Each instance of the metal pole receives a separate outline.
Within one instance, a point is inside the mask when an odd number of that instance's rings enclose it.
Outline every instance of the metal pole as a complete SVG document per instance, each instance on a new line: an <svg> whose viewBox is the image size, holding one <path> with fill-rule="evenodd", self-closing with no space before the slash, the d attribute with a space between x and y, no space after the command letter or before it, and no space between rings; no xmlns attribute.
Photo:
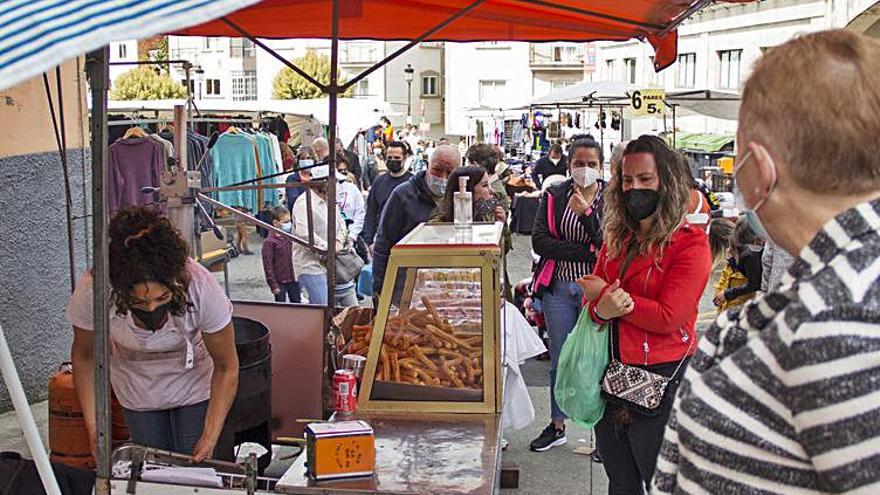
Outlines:
<svg viewBox="0 0 880 495"><path fill-rule="evenodd" d="M672 147L675 148L676 144L677 135L676 124L676 107L674 104L672 107L672 128L673 140Z"/></svg>
<svg viewBox="0 0 880 495"><path fill-rule="evenodd" d="M109 46L90 53L87 57L87 67L92 93L91 146L92 163L93 243L93 298L95 377L94 381L97 447L97 478L95 488L96 495L110 495L111 459L111 416L109 368L109 299L107 289L109 285L108 274L108 213L106 209L106 194L107 104L109 81Z"/></svg>
<svg viewBox="0 0 880 495"><path fill-rule="evenodd" d="M407 124L410 124L412 122L411 103L412 103L411 96L412 80L407 80L408 85L408 89L407 112Z"/></svg>
<svg viewBox="0 0 880 495"><path fill-rule="evenodd" d="M327 203L328 207L327 230L327 249L326 266L328 293L328 309L335 307L335 270L337 217L336 192L336 147L335 143L337 132L337 109L339 89L338 80L339 11L339 0L332 0L332 23L330 83L327 88L329 99L329 129L328 133L329 149L329 172L327 188ZM329 325L329 316L326 320L326 324Z"/></svg>
<svg viewBox="0 0 880 495"><path fill-rule="evenodd" d="M190 72L193 64L188 63L184 64L185 76L185 80L187 95L187 118L191 128L194 129L194 125L192 121L193 98L194 98L193 92L193 88L191 86L191 74Z"/></svg>
<svg viewBox="0 0 880 495"><path fill-rule="evenodd" d="M26 442L33 458L44 488L49 495L62 495L57 482L31 410L2 328L0 325L0 368L17 416L18 423L24 434Z"/></svg>

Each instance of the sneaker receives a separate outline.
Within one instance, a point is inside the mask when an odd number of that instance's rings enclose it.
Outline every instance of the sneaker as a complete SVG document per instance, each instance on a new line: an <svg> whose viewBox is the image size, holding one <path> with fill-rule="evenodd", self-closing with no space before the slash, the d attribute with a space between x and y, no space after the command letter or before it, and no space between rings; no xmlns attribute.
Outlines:
<svg viewBox="0 0 880 495"><path fill-rule="evenodd" d="M600 454L598 450L599 449L595 449L591 455L592 462L600 464L603 462Z"/></svg>
<svg viewBox="0 0 880 495"><path fill-rule="evenodd" d="M531 442L530 449L535 452L543 452L555 447L565 445L567 441L565 434L565 428L560 429L556 429L555 425L551 422L542 432L540 436Z"/></svg>

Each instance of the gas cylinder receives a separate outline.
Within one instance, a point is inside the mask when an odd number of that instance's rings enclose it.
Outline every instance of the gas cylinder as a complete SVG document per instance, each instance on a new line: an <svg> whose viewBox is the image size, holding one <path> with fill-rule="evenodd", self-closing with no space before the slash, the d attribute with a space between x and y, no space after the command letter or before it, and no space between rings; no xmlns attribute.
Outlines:
<svg viewBox="0 0 880 495"><path fill-rule="evenodd" d="M88 435L82 411L74 384L72 367L71 363L63 363L49 381L49 415L48 420L51 461L86 469L94 469L95 462L90 452ZM126 442L130 438L121 407L114 395L111 399L112 407L112 438L114 447Z"/></svg>

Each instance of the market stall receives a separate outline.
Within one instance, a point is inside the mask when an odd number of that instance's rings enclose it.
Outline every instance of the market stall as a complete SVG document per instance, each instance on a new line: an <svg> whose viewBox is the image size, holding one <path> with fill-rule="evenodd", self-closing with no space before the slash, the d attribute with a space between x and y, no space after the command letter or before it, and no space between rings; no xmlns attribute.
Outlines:
<svg viewBox="0 0 880 495"><path fill-rule="evenodd" d="M57 30L48 46L59 44L63 49L45 50L45 46L0 64L0 87L15 83L83 50L95 50L86 58L92 94L91 148L92 158L94 274L95 343L98 473L97 494L111 493L110 399L107 273L107 230L108 210L106 206L108 50L102 47L112 40L178 30L176 34L214 36L246 36L328 94L328 132L331 143L337 135L337 96L375 70L422 41L520 40L525 41L574 41L646 39L657 49L656 69L662 69L675 61L677 40L676 25L710 2L703 0L671 5L666 2L642 2L634 5L607 1L591 3L589 9L574 1L429 0L415 4L389 3L377 0L296 2L279 0L261 2L212 2L205 16L193 15L191 2L178 2L172 7L159 2L141 1L125 19L141 16L150 22L138 22L139 30L126 29L123 21L96 16L88 22L107 21L94 31L86 30L75 35ZM402 456L409 465L425 467L425 475L442 484L454 476L465 485L459 493L491 493L496 490L501 392L498 319L501 309L487 303L487 290L498 291L497 279L481 267L482 321L480 329L483 351L480 401L451 406L448 402L431 400L454 412L462 408L482 417L477 421L461 415L432 417L431 421L418 421L420 412L408 412L400 422L390 417L374 419L380 468L371 481L401 479L407 471L394 467L386 479L381 466L390 466L394 456ZM257 37L320 37L332 39L330 82L324 85L267 48ZM344 84L337 83L338 41L342 38L407 39L411 41L373 67ZM175 210L169 214L189 233L196 214L189 200L196 196L195 177L183 157L173 181L175 192L165 191ZM421 438L414 446L432 442L446 448L466 434L471 442L445 451L454 457L439 457L460 468L452 474L432 462L430 450L396 448L404 439ZM139 490L143 493L194 493L194 489L142 481L112 481L112 492ZM371 343L370 368L374 376L381 354L380 340ZM234 3L242 11L191 28L194 19L213 19L227 13ZM349 493L352 489L344 484L318 488L319 493ZM458 492L440 484L422 486L426 493ZM328 230L335 231L335 202L328 202ZM328 196L335 197L335 167L329 167ZM328 289L333 290L335 275L334 262L327 263ZM287 319L297 322L303 309L293 306L287 308ZM463 365L466 382L477 383L476 370ZM324 327L329 326L332 308L321 308ZM401 19L393 33L387 32L387 18ZM335 260L335 246L331 243L324 254L327 260ZM386 323L392 296L383 294ZM197 493L226 493L219 489L199 488ZM372 399L371 381L364 394ZM252 484L245 487L251 494L258 488ZM369 412L372 400L365 399L364 406ZM287 384L278 393L291 394ZM393 274L387 287L398 284ZM446 332L446 336L461 339L455 332ZM459 390L455 378L448 376L448 380ZM32 26L48 26L36 19ZM335 149L331 147L330 162L334 161ZM457 253L451 258L466 257L466 253ZM354 491L371 491L359 485ZM30 445L35 455L42 449ZM490 255L494 248L481 247ZM490 321L492 334L486 333Z"/></svg>

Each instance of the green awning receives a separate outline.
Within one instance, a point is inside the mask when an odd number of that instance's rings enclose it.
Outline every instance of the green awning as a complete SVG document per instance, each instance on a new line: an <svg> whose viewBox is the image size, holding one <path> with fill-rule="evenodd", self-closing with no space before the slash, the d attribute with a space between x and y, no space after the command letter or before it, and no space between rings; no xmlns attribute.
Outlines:
<svg viewBox="0 0 880 495"><path fill-rule="evenodd" d="M710 153L719 152L725 147L733 143L735 139L734 135L726 135L699 133L692 133L678 132L676 138L676 148L684 150L690 150Z"/></svg>

